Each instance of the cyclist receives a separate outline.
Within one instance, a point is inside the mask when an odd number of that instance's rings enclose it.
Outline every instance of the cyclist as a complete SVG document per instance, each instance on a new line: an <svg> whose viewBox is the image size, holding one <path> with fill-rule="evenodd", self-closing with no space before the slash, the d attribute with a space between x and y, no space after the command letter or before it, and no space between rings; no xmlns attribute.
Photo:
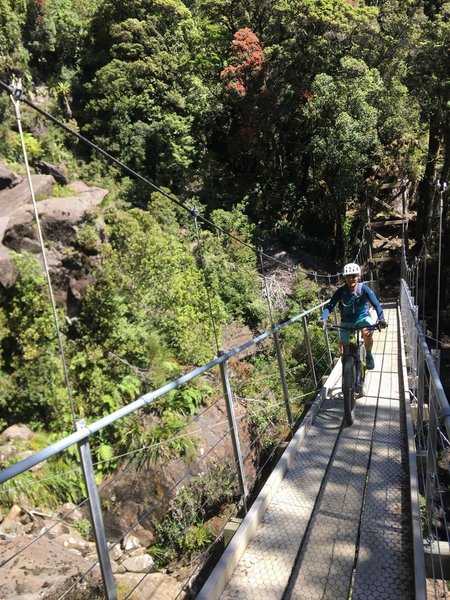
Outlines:
<svg viewBox="0 0 450 600"><path fill-rule="evenodd" d="M338 304L341 315L341 326L349 328L375 324L375 319L370 313L370 305L372 305L376 312L378 317L378 323L382 329L387 327L382 307L378 299L372 290L365 284L360 282L361 271L359 265L355 263L349 263L344 266L343 273L345 280L345 284L338 288L322 311L321 320L326 321L334 307ZM366 352L366 368L370 370L374 368L374 359L372 354L373 340L373 331L364 328L362 332L364 344ZM344 329L340 329L340 341L344 343L349 341L349 332Z"/></svg>

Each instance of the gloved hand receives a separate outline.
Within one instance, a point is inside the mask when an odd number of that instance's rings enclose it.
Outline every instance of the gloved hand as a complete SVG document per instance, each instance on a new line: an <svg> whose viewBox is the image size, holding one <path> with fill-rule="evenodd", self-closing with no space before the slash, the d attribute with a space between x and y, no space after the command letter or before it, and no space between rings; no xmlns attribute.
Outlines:
<svg viewBox="0 0 450 600"><path fill-rule="evenodd" d="M379 319L377 325L378 323L379 328L382 329L387 328L388 324L387 323L384 319Z"/></svg>

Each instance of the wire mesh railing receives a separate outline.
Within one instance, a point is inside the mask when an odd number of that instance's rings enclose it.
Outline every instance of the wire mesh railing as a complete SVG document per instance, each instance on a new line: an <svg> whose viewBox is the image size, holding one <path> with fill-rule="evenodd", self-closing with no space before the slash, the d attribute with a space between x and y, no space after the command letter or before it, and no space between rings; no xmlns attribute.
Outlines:
<svg viewBox="0 0 450 600"><path fill-rule="evenodd" d="M402 279L400 289L400 300L408 373L408 384L413 420L417 462L419 504L421 508L421 520L426 571L429 582L428 587L428 597L449 598L448 583L450 576L450 533L448 525L450 502L449 484L450 480L449 460L450 444L450 406L441 382L436 364L436 356L428 347L424 330L408 282Z"/></svg>

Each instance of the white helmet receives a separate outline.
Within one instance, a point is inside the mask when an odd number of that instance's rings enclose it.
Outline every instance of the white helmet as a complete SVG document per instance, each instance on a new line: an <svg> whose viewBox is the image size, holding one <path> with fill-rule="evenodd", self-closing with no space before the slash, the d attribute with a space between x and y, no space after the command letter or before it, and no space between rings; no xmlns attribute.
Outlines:
<svg viewBox="0 0 450 600"><path fill-rule="evenodd" d="M344 276L351 275L356 275L360 276L361 274L361 270L358 264L354 263L349 263L344 266L343 270L343 274Z"/></svg>

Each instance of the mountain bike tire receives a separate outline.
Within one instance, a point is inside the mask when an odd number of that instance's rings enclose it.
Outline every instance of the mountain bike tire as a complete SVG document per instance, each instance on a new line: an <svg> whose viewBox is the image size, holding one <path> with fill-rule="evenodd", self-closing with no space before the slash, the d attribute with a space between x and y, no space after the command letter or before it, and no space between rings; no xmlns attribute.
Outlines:
<svg viewBox="0 0 450 600"><path fill-rule="evenodd" d="M344 418L345 424L349 426L353 424L355 415L355 384L356 374L355 359L351 356L347 356L343 365L342 382L342 387L344 402Z"/></svg>

